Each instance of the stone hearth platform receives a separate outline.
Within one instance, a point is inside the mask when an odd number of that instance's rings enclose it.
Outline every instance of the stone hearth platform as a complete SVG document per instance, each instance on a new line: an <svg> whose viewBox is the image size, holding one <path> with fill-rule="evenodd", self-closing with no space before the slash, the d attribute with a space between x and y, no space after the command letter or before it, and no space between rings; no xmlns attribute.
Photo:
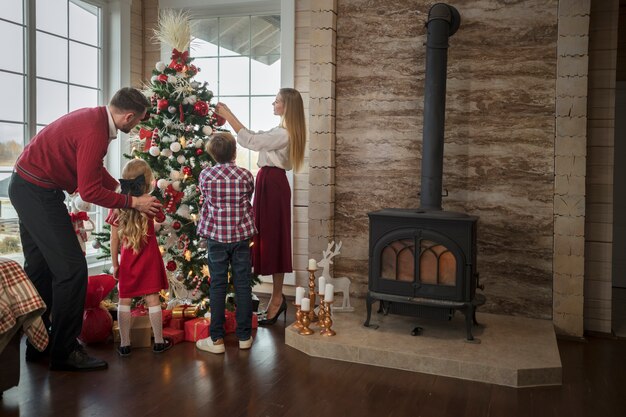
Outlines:
<svg viewBox="0 0 626 417"><path fill-rule="evenodd" d="M319 335L319 327L312 325L315 335L301 336L291 324L285 331L286 344L311 356L365 364L457 378L513 387L560 385L562 381L562 367L552 321L479 313L477 319L481 326L474 326L473 334L481 343L468 343L465 339L464 316L458 312L451 321L420 319L390 314L386 316L375 312L379 304L375 304L370 324L380 326L376 329L363 327L366 316L364 306L357 307L355 312L333 314L333 329L337 332L337 336L327 337ZM423 328L422 335L412 337L411 332L417 325Z"/></svg>

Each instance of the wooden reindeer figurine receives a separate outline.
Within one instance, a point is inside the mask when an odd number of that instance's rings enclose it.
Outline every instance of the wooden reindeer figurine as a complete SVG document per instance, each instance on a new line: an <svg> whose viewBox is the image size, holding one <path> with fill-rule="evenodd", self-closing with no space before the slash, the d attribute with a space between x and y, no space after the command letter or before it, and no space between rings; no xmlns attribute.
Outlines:
<svg viewBox="0 0 626 417"><path fill-rule="evenodd" d="M321 276L325 277L326 281L334 286L334 293L341 292L342 294L342 304L333 308L333 311L339 312L342 311L347 312L354 311L354 309L350 304L349 296L351 280L347 277L343 277L333 278L330 272L330 264L334 263L331 259L340 254L340 250L342 245L341 241L337 244L333 241L328 244L327 250L322 251L323 259L317 262L318 267L324 268L323 269ZM335 246L334 250L331 249Z"/></svg>

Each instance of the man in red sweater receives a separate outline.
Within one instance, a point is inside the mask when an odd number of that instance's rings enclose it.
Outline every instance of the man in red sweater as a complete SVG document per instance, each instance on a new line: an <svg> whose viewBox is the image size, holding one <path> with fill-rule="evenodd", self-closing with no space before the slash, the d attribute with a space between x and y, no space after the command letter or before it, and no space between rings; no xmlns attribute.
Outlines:
<svg viewBox="0 0 626 417"><path fill-rule="evenodd" d="M88 272L86 261L72 226L65 202L64 190L70 193L79 191L83 200L108 208L131 207L145 213L154 214L161 208L158 200L148 194L138 197L116 193L118 183L106 170L103 163L110 141L116 138L118 130L127 133L142 120L150 103L140 91L132 88L123 88L114 95L108 106L79 109L60 118L47 126L31 140L17 160L9 187L9 197L19 217L20 233L25 260L24 269L48 307L42 318L51 332L49 351L51 370L85 371L108 368L106 362L88 355L76 339L81 331ZM43 355L27 344L26 361L39 360Z"/></svg>

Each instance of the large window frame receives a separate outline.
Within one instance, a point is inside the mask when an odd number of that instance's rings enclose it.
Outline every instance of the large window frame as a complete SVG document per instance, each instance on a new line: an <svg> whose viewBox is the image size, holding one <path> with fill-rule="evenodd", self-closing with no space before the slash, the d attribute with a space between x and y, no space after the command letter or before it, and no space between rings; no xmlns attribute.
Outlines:
<svg viewBox="0 0 626 417"><path fill-rule="evenodd" d="M99 8L98 22L99 26L97 47L98 55L97 102L93 105L104 105L121 86L130 84L130 0L68 0L68 31L65 36L52 33L57 38L68 43L68 51L72 42L81 44L72 38L69 28L70 3L81 3ZM51 33L37 28L36 19L37 0L23 0L23 19L22 23L24 40L23 64L24 98L23 147L46 125L37 120L37 82L47 78L38 76L36 69L37 49L36 51L37 33L50 35ZM119 176L121 149L120 143L127 137L120 133L118 140L112 141L104 164L113 176ZM87 260L93 272L101 268L103 262L97 259L98 252L87 244ZM89 216L96 222L96 229L100 230L103 224L105 209L95 206ZM66 82L57 80L52 81L65 85L68 90L66 112L74 110L70 103L69 88L84 86L72 82L68 75ZM23 261L21 250L11 257L19 261ZM68 56L68 74L70 72ZM10 219L16 223L18 219Z"/></svg>

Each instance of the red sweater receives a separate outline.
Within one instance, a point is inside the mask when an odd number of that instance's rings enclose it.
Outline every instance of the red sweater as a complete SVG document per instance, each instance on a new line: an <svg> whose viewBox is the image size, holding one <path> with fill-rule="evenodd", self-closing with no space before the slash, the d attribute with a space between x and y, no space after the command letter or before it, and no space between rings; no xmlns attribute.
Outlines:
<svg viewBox="0 0 626 417"><path fill-rule="evenodd" d="M26 147L16 162L15 170L25 180L41 187L62 189L70 193L79 190L82 200L109 208L120 208L129 207L131 203L130 196L114 192L119 183L106 171L103 162L109 143L109 128L106 107L80 109L70 113L49 124L34 137Z"/></svg>

